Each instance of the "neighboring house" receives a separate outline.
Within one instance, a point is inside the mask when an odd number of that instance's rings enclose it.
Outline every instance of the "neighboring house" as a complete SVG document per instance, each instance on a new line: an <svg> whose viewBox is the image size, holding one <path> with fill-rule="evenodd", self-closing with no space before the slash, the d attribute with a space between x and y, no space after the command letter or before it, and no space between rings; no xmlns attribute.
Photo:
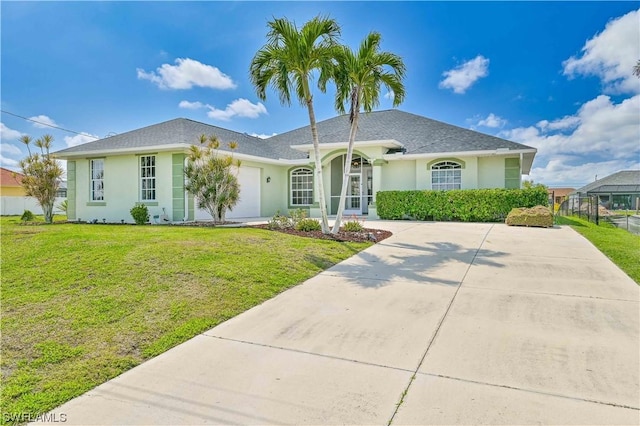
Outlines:
<svg viewBox="0 0 640 426"><path fill-rule="evenodd" d="M14 171L0 167L0 195L1 215L22 215L25 210L29 210L35 214L43 214L42 209L34 197L27 197L21 183L22 179L24 175ZM61 182L60 188L56 194L56 200L54 206L54 213L62 213L56 206L66 198L66 182Z"/></svg>
<svg viewBox="0 0 640 426"><path fill-rule="evenodd" d="M575 192L575 188L555 187L548 188L549 203L557 207L563 203L568 197L571 193Z"/></svg>
<svg viewBox="0 0 640 426"><path fill-rule="evenodd" d="M34 199L30 197L26 197L24 189L21 184L23 175L8 169L0 167L0 191L1 215L20 215L27 209L33 211L38 208L37 204Z"/></svg>
<svg viewBox="0 0 640 426"><path fill-rule="evenodd" d="M263 139L187 119L180 118L59 151L56 156L67 161L68 219L120 221L131 221L129 211L136 202L148 205L152 216L165 213L174 221L210 219L206 213L197 208L192 196L185 192L184 167L189 146L198 143L199 136L214 134L222 141L220 151L228 151L227 142L236 141L239 145L233 156L243 162L238 175L241 186L240 201L226 218L271 216L278 211L301 208L309 211L312 217L318 217L320 213L314 173L314 155L310 130L308 126ZM500 188L520 188L522 174L528 174L536 152L534 148L397 110L387 110L361 115L349 182L346 214L366 214L376 218L375 193L386 190ZM330 214L336 214L340 194L349 130L348 116L342 115L318 123L326 198Z"/></svg>
<svg viewBox="0 0 640 426"><path fill-rule="evenodd" d="M569 196L572 200L576 200L580 197L591 196L597 196L599 204L609 210L625 210L640 209L640 170L629 170L618 172L593 182L577 190Z"/></svg>
<svg viewBox="0 0 640 426"><path fill-rule="evenodd" d="M23 187L21 183L23 175L17 172L1 167L0 168L0 196L25 196L25 192Z"/></svg>

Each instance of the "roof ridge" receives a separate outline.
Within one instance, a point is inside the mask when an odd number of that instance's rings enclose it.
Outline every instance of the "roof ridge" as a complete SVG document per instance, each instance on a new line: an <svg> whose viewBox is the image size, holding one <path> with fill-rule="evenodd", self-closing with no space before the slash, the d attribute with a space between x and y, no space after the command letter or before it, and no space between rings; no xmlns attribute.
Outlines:
<svg viewBox="0 0 640 426"><path fill-rule="evenodd" d="M188 118L179 118L182 120L192 122L197 124L215 128L218 129L228 132L236 133L236 134L255 139L262 140L264 140L256 136L254 136L248 133L226 128L212 124L203 122Z"/></svg>

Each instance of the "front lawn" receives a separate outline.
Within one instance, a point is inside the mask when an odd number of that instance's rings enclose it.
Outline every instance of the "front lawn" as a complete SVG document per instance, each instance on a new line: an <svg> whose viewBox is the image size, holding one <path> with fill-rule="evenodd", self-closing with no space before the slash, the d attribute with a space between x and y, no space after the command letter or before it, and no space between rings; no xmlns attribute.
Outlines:
<svg viewBox="0 0 640 426"><path fill-rule="evenodd" d="M585 237L633 279L636 283L640 284L640 236L632 234L625 230L617 228L613 225L605 223L597 225L586 220L575 217L556 216L558 224L570 225L575 230Z"/></svg>
<svg viewBox="0 0 640 426"><path fill-rule="evenodd" d="M33 416L45 412L150 358L268 299L367 247L371 243L347 243L298 237L266 230L153 226L55 224L38 226L20 225L18 218L1 218L1 246L2 298L0 323L2 332L2 423L6 423L6 414L29 413Z"/></svg>

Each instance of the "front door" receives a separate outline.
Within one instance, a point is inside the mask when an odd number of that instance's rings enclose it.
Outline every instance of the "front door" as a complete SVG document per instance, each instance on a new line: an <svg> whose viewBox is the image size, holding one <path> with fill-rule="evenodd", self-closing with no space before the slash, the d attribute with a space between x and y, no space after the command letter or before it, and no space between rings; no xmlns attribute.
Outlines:
<svg viewBox="0 0 640 426"><path fill-rule="evenodd" d="M359 174L351 174L349 177L349 183L347 188L347 192L344 215L348 215L362 215L362 205L361 200L362 196L362 192L361 177L359 169L357 172Z"/></svg>
<svg viewBox="0 0 640 426"><path fill-rule="evenodd" d="M343 213L344 216L355 215L359 216L368 213L368 206L372 201L372 167L360 155L354 154L351 164L350 171L348 178L345 205ZM346 155L342 155L333 159L331 163L330 208L331 214L336 214L338 209L344 174Z"/></svg>

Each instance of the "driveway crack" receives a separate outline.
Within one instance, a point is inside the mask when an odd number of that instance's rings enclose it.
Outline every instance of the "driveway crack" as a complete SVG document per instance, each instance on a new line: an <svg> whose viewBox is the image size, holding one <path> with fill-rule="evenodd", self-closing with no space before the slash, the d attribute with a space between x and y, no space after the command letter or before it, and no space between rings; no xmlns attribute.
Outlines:
<svg viewBox="0 0 640 426"><path fill-rule="evenodd" d="M469 263L462 278L457 286L456 290L436 328L424 352L407 385L403 391L393 413L390 418L387 424L389 426L391 425L399 410L403 403L405 398L409 391L430 349L435 341L444 322L447 317L463 283L470 269L483 246L489 234L495 225L493 224L486 232L480 244L476 250L473 257Z"/></svg>

